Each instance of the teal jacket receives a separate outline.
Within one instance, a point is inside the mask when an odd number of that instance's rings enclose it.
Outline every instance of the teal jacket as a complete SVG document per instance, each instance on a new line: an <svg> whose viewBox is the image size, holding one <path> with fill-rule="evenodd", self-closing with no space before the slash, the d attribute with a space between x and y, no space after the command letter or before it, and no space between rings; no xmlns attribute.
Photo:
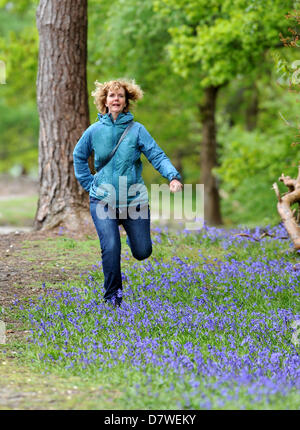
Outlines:
<svg viewBox="0 0 300 430"><path fill-rule="evenodd" d="M125 177L127 189L134 184L144 184L141 174L142 170L141 154L142 152L159 173L169 181L175 178L181 181L181 177L164 152L157 144L143 125L137 122L133 125L110 161L102 168L102 164L119 140L123 132L133 119L133 115L130 112L126 113L120 113L115 122L110 114L98 115L99 120L87 128L76 145L73 152L73 157L75 176L83 188L88 192L90 196L101 200L105 197L107 202L111 196L111 188L104 184L109 184L114 187L116 194L115 202L112 206L119 207L128 206L135 197L140 194L140 202L148 202L148 196L144 193L138 193L134 196L127 196L126 201L123 198L119 199L119 177ZM92 176L88 163L88 158L94 150L94 161L96 174Z"/></svg>

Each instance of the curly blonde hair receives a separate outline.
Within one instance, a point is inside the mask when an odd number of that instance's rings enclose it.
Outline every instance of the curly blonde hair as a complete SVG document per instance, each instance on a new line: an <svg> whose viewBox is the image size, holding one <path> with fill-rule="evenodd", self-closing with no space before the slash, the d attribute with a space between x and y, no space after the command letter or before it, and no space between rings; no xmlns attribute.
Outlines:
<svg viewBox="0 0 300 430"><path fill-rule="evenodd" d="M94 98L94 103L100 113L104 114L108 112L106 105L106 101L109 90L114 89L124 88L125 92L126 101L126 105L123 111L125 113L129 111L131 107L131 101L137 101L143 97L143 92L139 85L136 84L134 80L121 79L117 79L102 83L95 81L96 88L91 94Z"/></svg>

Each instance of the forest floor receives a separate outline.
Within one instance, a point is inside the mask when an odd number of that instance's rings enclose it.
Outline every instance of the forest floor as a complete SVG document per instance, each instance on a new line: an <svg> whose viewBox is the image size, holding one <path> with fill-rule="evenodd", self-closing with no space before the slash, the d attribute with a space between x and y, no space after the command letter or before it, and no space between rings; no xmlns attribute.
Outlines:
<svg viewBox="0 0 300 430"><path fill-rule="evenodd" d="M1 257L0 276L0 319L5 320L7 330L6 344L0 346L0 409L73 409L76 405L83 409L86 402L88 407L92 404L97 403L99 408L112 408L113 406L110 401L115 396L112 392L104 396L105 401L99 403L99 395L98 388L91 385L84 385L81 378L64 378L48 375L43 378L40 373L20 362L18 349L27 341L27 333L22 322L14 317L14 314L8 311L16 300L20 301L37 298L43 291L42 284L51 283L51 288L55 288L56 284L76 278L87 268L88 263L101 257L94 241L85 255L73 251L72 246L73 241L84 240L83 235L65 237L60 237L58 231L47 232L13 233L0 235L0 253ZM71 265L67 254L72 255ZM88 237L88 242L92 237L92 233ZM54 241L58 246L53 248ZM104 393L102 389L101 398Z"/></svg>
<svg viewBox="0 0 300 430"><path fill-rule="evenodd" d="M90 384L83 383L82 378L60 378L56 375L49 375L42 377L38 371L19 361L19 350L26 344L28 333L23 323L10 310L16 300L25 301L31 298L35 300L43 290L43 284L51 284L50 288L54 289L56 285L76 278L90 267L92 262L100 259L100 252L95 229L92 225L83 233L66 232L59 229L43 232L25 231L30 230L35 206L31 203L37 199L37 182L27 178L19 179L1 175L0 180L0 233L11 232L7 234L0 234L0 320L4 321L6 326L6 344L0 344L0 410L49 409L67 409L96 407L100 409L113 407L112 402L115 394L110 389L108 394L102 389L100 399L98 388ZM79 241L84 243L84 253L81 246L77 252L74 245Z"/></svg>
<svg viewBox="0 0 300 430"><path fill-rule="evenodd" d="M50 374L42 376L38 369L20 359L24 345L28 344L26 325L16 317L16 312L11 310L15 302L28 302L31 298L34 302L44 291L42 285L46 285L47 291L59 288L61 284L75 280L88 273L101 259L98 236L93 224L86 226L85 231L77 233L61 228L40 232L31 230L37 199L37 183L27 178L17 179L1 175L0 180L0 322L5 321L6 331L6 344L0 344L0 410L32 410L41 409L45 410L68 409L117 409L115 400L120 393L111 386L98 385L81 377L70 377L66 378ZM125 246L125 231L122 240Z"/></svg>
<svg viewBox="0 0 300 430"><path fill-rule="evenodd" d="M88 333L93 332L95 317L100 319L105 336L101 338L105 348L111 348L109 333L114 336L115 324L127 343L132 341L127 332L134 314L137 323L131 328L137 336L150 337L157 336L157 320L160 325L160 337L170 350L174 347L174 331L182 327L181 344L190 347L194 339L201 339L201 350L206 357L217 338L215 331L202 333L202 329L191 337L187 325L187 316L182 310L182 304L197 316L200 308L207 321L219 319L229 326L233 341L240 346L228 345L221 335L217 348L226 347L230 353L245 355L243 338L256 342L260 354L269 348L273 359L278 348L288 361L292 372L289 378L296 378L294 347L291 343L293 332L289 324L298 318L299 283L297 275L299 255L294 253L279 226L273 230L261 242L248 234L240 235L235 231L220 235L216 228L197 234L179 234L152 225L153 252L149 263L135 262L126 243L126 233L121 229L122 263L126 301L118 312L97 303L97 312L91 307L86 315L86 306L94 305L96 294L101 299L98 288L103 281L99 241L93 224L86 227L85 231L76 233L62 228L44 232L22 231L22 225L29 227L36 205L27 201L38 197L34 187L16 188L12 184L2 187L0 177L0 226L6 227L12 219L9 234L0 234L0 343L0 410L48 410L191 409L298 409L299 397L295 390L284 392L279 385L285 365L271 363L278 389L263 387L267 394L261 397L260 385L231 387L228 399L224 395L222 385L217 392L213 381L201 374L190 384L190 370L178 379L178 373L162 375L156 365L148 364L147 373L133 371L129 362L110 370L113 363L104 361L103 369L92 364L77 371L69 369L70 360L51 363L40 358L41 352L55 346L52 337L50 342L42 338L41 322L50 324L59 344L65 340L60 336L61 320L53 329L51 320L60 305L64 313L82 312L86 317L80 317L84 328L70 342L71 351L78 352ZM258 314L266 319L267 334L260 340L252 339ZM288 322L282 335L275 330L283 324L274 317L278 309L285 314ZM80 292L75 303L64 308L65 299L73 289ZM240 311L248 315L241 331L236 329L236 319L240 320ZM142 315L136 300L149 304L141 304L148 324L140 326ZM216 284L216 274L213 269L217 264L224 273ZM224 310L230 305L236 312L226 313L220 315L219 304ZM256 289L256 271L260 284L269 286L270 293L265 288ZM229 296L225 290L226 282L235 286ZM211 355L216 370L221 364ZM217 376L227 381L227 373ZM173 285L177 285L177 294L175 300ZM152 287L141 290L145 282ZM160 321L166 315L173 320ZM160 359L160 348L154 357ZM170 304L175 314L169 315ZM154 287L159 289L160 294L154 293ZM277 326L271 333L273 321ZM6 330L3 342L3 323ZM127 362L133 359L128 352ZM264 379L269 377L264 369ZM199 305L200 295L204 298ZM38 325L32 324L32 317ZM268 360L264 366L269 369Z"/></svg>
<svg viewBox="0 0 300 430"><path fill-rule="evenodd" d="M112 383L92 379L84 376L67 376L50 373L44 374L37 366L31 365L30 361L22 359L24 348L30 348L28 328L25 321L19 318L17 309L20 304L28 305L30 300L36 303L39 297L49 292L54 292L64 288L64 284L77 282L88 277L89 273L98 267L101 257L98 237L94 227L80 234L59 229L43 232L19 232L0 235L0 320L4 321L6 326L6 344L0 344L0 410L70 410L74 409L95 410L119 410L119 400L125 389ZM126 238L125 232L121 230L122 255L130 251L125 242ZM122 265L123 270L133 264L134 258L128 253ZM170 249L164 249L157 248L155 254L157 258L165 258ZM188 256L193 253L187 245L182 245L180 252ZM13 305L18 302L18 306Z"/></svg>

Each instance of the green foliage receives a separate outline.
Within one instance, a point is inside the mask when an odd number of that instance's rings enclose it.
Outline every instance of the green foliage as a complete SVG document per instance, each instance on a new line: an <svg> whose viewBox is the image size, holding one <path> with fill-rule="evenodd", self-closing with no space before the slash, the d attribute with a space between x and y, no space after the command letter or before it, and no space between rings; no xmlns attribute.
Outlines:
<svg viewBox="0 0 300 430"><path fill-rule="evenodd" d="M216 170L226 184L227 189L234 189L238 187L242 176L249 178L253 177L258 173L263 173L266 181L275 181L282 171L294 175L300 153L299 148L290 146L291 131L283 125L276 130L274 134L260 132L259 130L252 132L245 131L240 126L236 126L231 129L223 129L222 132L226 134L226 137L220 133L220 139L223 144L221 166Z"/></svg>
<svg viewBox="0 0 300 430"><path fill-rule="evenodd" d="M35 9L37 2L26 0L19 2L1 2L0 7L6 4L11 6L0 10L0 22L4 22L6 31L0 33L0 59L5 62L6 74L6 85L0 85L0 112L1 117L0 130L0 171L7 171L17 165L22 165L22 169L28 172L33 170L37 173L38 123L38 119L36 103L36 84L38 45L38 34L35 25ZM5 25L12 23L11 27Z"/></svg>
<svg viewBox="0 0 300 430"><path fill-rule="evenodd" d="M163 17L153 11L152 2L146 2L142 0L121 0L110 5L96 6L98 13L102 13L104 18L100 28L99 19L95 13L90 13L89 32L95 36L89 39L89 56L91 64L89 78L89 93L94 87L93 83L96 79L102 81L125 76L135 79L142 87L145 94L144 99L134 108L136 120L142 122L171 159L174 164L182 172L181 165L183 156L190 166L184 173L185 179L191 182L196 182L199 178L198 158L200 135L200 128L197 122L197 105L198 93L195 89L193 81L187 82L181 77L172 73L171 63L167 57L165 47L170 38L167 29L174 17ZM144 167L144 175L146 182L160 182L164 181L143 156ZM96 110L91 101L91 118L96 117ZM89 10L94 7L93 2Z"/></svg>
<svg viewBox="0 0 300 430"><path fill-rule="evenodd" d="M32 171L32 173L36 172L38 156L37 152L38 148L38 117L35 103L30 100L16 107L9 107L0 99L0 110L1 114L0 131L1 135L0 144L0 171L6 171L17 165L23 166L23 169L28 172Z"/></svg>
<svg viewBox="0 0 300 430"><path fill-rule="evenodd" d="M20 96L27 101L36 99L36 88L35 84L37 73L38 41L38 34L36 28L29 27L24 29L17 33L15 32L10 32L6 38L0 39L0 53L6 64L6 78L7 84L2 90L4 96L7 102L11 106L20 106Z"/></svg>
<svg viewBox="0 0 300 430"><path fill-rule="evenodd" d="M297 174L297 169L300 159L300 148L297 139L299 135L298 102L299 84L292 79L299 70L294 66L300 66L297 58L298 50L287 47L279 49L273 49L265 56L263 66L257 67L256 74L260 68L261 74L257 74L255 81L259 99L257 124L255 129L247 132L242 125L240 113L244 111L243 106L245 95L241 94L243 87L243 80L233 81L227 89L223 89L223 101L218 105L223 114L223 119L219 119L219 127L218 140L220 148L220 165L216 172L221 182L223 198L222 205L224 216L229 222L238 223L258 223L264 220L272 223L279 220L276 208L275 194L272 188L272 183L277 182L281 173L295 178ZM232 101L240 106L234 109L233 121L235 125L229 128L228 113L227 109L232 94L240 94L239 98ZM281 192L287 191L283 184L278 182ZM275 68L271 69L270 62L275 62ZM227 120L224 123L224 113ZM231 117L233 112L228 112Z"/></svg>
<svg viewBox="0 0 300 430"><path fill-rule="evenodd" d="M162 18L153 12L152 3L139 0L130 0L124 1L120 0L116 8L116 2L112 3L106 13L106 18L99 33L99 21L95 19L95 15L93 15L90 21L90 26L91 32L98 30L98 37L95 38L93 48L91 54L91 60L96 59L103 73L106 74L106 69L111 70L113 75L117 73L117 78L123 74L130 74L146 88L152 88L155 76L161 77L168 69L168 65L164 59L165 55L164 47L169 39L169 35L167 29L171 22L166 18Z"/></svg>
<svg viewBox="0 0 300 430"><path fill-rule="evenodd" d="M271 89L267 87L260 86L261 97L260 110L261 108L260 120L255 130L247 132L240 124L230 127L219 118L219 128L218 141L220 145L220 166L216 169L216 173L221 183L222 195L222 206L225 219L229 222L240 224L278 222L275 193L272 189L272 184L277 181L282 172L293 177L297 177L297 166L300 159L300 150L299 145L291 145L296 130L288 126L280 117L279 113L283 111L283 115L296 115L297 104L292 100L294 96L277 87L277 91L280 96L273 99L276 88ZM287 192L286 188L279 182L279 187L282 192Z"/></svg>
<svg viewBox="0 0 300 430"><path fill-rule="evenodd" d="M36 206L38 197L35 195L31 196L16 196L13 198L3 199L1 200L0 219L0 226L3 225L18 226L22 227L27 226L32 227L35 213L36 211Z"/></svg>
<svg viewBox="0 0 300 430"><path fill-rule="evenodd" d="M300 46L298 41L299 37L300 21L300 2L297 0L295 3L295 10L294 10L286 16L290 26L288 29L289 34L284 35L280 34L280 37L285 48L282 52L271 52L273 60L276 66L276 71L279 78L277 82L284 88L290 92L299 95L300 89L300 71L299 50ZM294 129L299 133L300 125L298 116L294 115L294 118L286 120L282 113L281 116L287 125ZM297 141L293 143L295 145L300 143L298 138L300 134L297 134ZM295 122L295 117L297 118Z"/></svg>
<svg viewBox="0 0 300 430"><path fill-rule="evenodd" d="M23 14L31 13L35 13L35 10L40 0L0 0L0 8L3 8L9 12L15 13L20 15L20 17L23 17Z"/></svg>
<svg viewBox="0 0 300 430"><path fill-rule="evenodd" d="M297 102L286 86L298 67L296 49L281 48L280 32L286 37L289 23L284 14L294 7L293 1L233 0L213 0L209 2L202 0L114 0L107 2L88 0L88 90L90 95L96 80L103 81L124 76L135 79L143 88L145 95L134 110L136 120L143 123L182 174L185 183L197 183L199 179L201 128L198 110L203 88L208 85L222 85L217 105L218 143L220 166L216 171L224 194L230 196L222 201L225 218L243 222L250 221L251 216L258 220L270 215L264 204L258 207L257 201L271 203L270 184L276 181L281 172L295 176L295 165L299 159L298 146L290 146L297 133ZM6 1L0 0L0 58L6 65L6 85L0 85L0 171L6 171L19 164L29 171L38 167L38 116L36 104L36 83L38 48L38 36L35 19L37 0ZM247 113L256 87L258 92L259 106L255 129L247 132ZM143 156L145 182L165 182ZM89 97L91 123L97 119L97 113L92 97ZM258 201L247 198L247 186L250 180ZM238 219L234 201L242 208ZM273 73L274 59L278 74Z"/></svg>
<svg viewBox="0 0 300 430"><path fill-rule="evenodd" d="M284 17L284 13L289 11L293 4L291 0L266 0L253 0L249 6L249 1L243 0L216 0L209 2L202 0L155 0L155 9L164 13L181 12L181 25L170 26L169 31L173 40L169 43L168 48L175 72L185 77L189 75L191 69L197 68L201 87L224 85L239 73L246 74L259 62L266 49L279 45L279 31L285 31L288 25Z"/></svg>

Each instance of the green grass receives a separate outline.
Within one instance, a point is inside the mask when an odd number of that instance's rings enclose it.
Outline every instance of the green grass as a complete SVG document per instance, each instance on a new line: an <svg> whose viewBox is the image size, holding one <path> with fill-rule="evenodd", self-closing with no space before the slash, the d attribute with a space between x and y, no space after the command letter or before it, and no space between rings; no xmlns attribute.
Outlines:
<svg viewBox="0 0 300 430"><path fill-rule="evenodd" d="M18 226L22 227L25 226L32 227L34 218L37 207L38 195L32 196L16 196L12 198L1 199L0 204L0 226L10 225L11 226Z"/></svg>
<svg viewBox="0 0 300 430"><path fill-rule="evenodd" d="M57 378L58 384L62 386L73 384L80 379L80 392L69 399L59 397L57 401L61 408L99 409L158 409L197 408L197 403L189 404L184 398L192 396L193 392L188 379L181 381L176 373L169 372L166 378L154 365L147 365L145 371L134 371L129 362L120 363L112 368L96 365L87 366L84 370L77 365L72 369L66 369L66 361L52 363L41 360L38 356L42 350L37 344L26 345L19 341L8 348L18 350L19 366L22 366L38 380L38 374L43 378ZM263 242L244 242L244 246L238 246L234 243L225 250L220 240L201 239L198 235L177 236L173 233L167 234L152 234L155 243L158 238L161 242L154 244L153 253L149 260L154 265L155 261L176 265L171 259L175 255L192 264L197 262L200 266L209 263L217 268L218 262L236 260L244 263L250 256L253 260L262 261L266 259L281 259L295 264L299 258L297 254L288 252L290 248L290 241L277 241L269 239ZM30 254L30 258L34 257L33 252L37 255L43 250L50 258L49 267L61 266L89 269L100 260L99 240L89 238L85 241L76 241L71 238L62 236L38 242L34 248L30 242L24 242L23 256ZM215 282L212 276L207 287L207 297L213 305L212 311L227 298L234 299L240 308L251 313L253 309L264 314L281 308L300 309L291 290L286 289L276 294L270 309L260 290L253 290L249 297L245 297L244 288L239 279L234 279L234 295L225 292L226 282ZM228 393L232 395L232 400L221 405L219 392L207 385L208 379L202 379L197 389L212 402L210 407L216 409L299 409L299 394L293 389L286 395L276 394L260 398L249 395L247 386L241 388L238 393L228 385ZM151 289L146 291L140 288L145 279L148 283L150 278L145 278L141 270L143 262L136 262L129 254L128 260L123 259L122 268L123 272L127 271L135 292L152 300L159 298L175 305L181 301L183 308L191 306L191 298L199 293L197 285L189 285L188 291L176 285L176 296L162 284L159 291ZM141 337L149 336L154 337L163 336L170 349L173 339L183 345L187 342L196 342L194 333L186 330L176 334L176 328L167 320L162 324L154 324L150 332L145 331L143 327L139 328ZM93 288L87 288L85 281L89 278L87 274L80 278L75 276L71 281L53 285L46 282L46 291L52 289L69 292L71 288L78 288L78 293L85 303L90 303L94 297ZM197 340L202 346L203 356L207 358L209 354L208 345L228 346L229 342L222 330L210 334L200 333ZM115 334L116 329L123 335L130 338L129 327L119 326L114 319L113 332L111 324L107 319L110 314L105 311L106 319L102 319L103 328L96 339L106 345L109 334ZM95 316L92 311L83 318L84 332L73 334L71 345L76 349L79 344L84 345L83 338L93 331ZM34 311L35 318L42 318L57 311L56 306L47 298L40 312ZM266 328L269 337L276 347L284 350L289 339L284 337L279 345L277 337L272 337L271 328ZM76 304L60 302L60 311L65 315L76 312ZM58 353L53 343L42 336L40 341L48 342L47 353L57 357ZM167 266L165 269L151 276L159 282L163 278L168 280L169 270ZM91 273L95 282L103 283L103 275L101 271L94 268ZM15 308L9 311L13 318L22 317L26 311ZM134 324L136 328L142 323L145 310L136 315ZM125 237L122 237L122 253L125 258L129 249L125 243ZM107 393L108 403L99 399L99 392ZM247 352L248 345L238 348L241 356ZM53 327L51 334L60 333L58 322ZM54 343L63 345L63 338L58 334ZM285 284L286 280L284 276L280 280L274 278L272 282ZM242 338L237 334L234 339L237 345L241 344ZM23 320L21 328L29 329L27 322ZM257 276L254 283L264 281ZM241 320L237 316L236 325L240 324ZM30 301L24 300L25 309ZM128 288L126 280L123 288ZM160 353L164 354L163 348Z"/></svg>

